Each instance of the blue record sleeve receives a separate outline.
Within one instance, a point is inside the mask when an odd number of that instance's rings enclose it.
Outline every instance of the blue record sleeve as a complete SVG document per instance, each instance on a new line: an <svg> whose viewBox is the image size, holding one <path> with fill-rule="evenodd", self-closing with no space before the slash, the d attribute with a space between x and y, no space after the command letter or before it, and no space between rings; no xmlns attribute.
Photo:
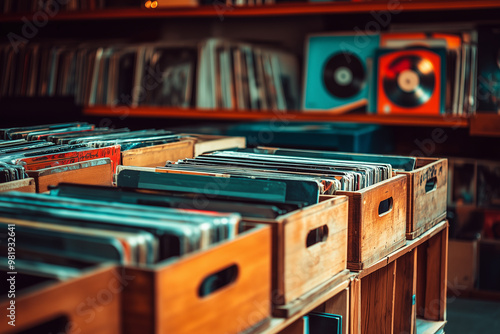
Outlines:
<svg viewBox="0 0 500 334"><path fill-rule="evenodd" d="M368 79L370 78L371 62L380 43L380 38L379 34L351 33L344 34L310 35L306 42L306 52L303 94L303 110L332 110L353 106L366 105L369 90ZM335 81L341 83L334 88L329 88L326 82L330 78L335 78ZM357 64L362 67L362 71L355 71L352 67ZM355 88L351 88L355 82ZM324 76L326 70L328 75Z"/></svg>

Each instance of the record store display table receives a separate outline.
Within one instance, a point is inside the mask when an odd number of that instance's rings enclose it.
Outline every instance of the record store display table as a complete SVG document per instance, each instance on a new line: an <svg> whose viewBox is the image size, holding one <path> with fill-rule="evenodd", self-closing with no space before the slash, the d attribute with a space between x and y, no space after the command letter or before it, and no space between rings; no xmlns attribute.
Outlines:
<svg viewBox="0 0 500 334"><path fill-rule="evenodd" d="M439 333L445 326L448 222L443 219L446 212L447 159L376 155L262 147L246 149L244 138L171 133L165 130L144 130L146 134L125 129L96 129L88 123L72 123L25 130L17 128L0 130L6 137L0 143L3 170L0 197L0 225L8 228L10 239L18 237L11 268L2 263L1 272L19 271L19 290L15 304L19 314L15 330L59 331L74 327L85 333L303 333L320 334L325 327L344 334ZM5 322L1 322L0 333L17 333ZM11 302L0 298L0 308L7 309ZM26 192L6 192L15 188Z"/></svg>

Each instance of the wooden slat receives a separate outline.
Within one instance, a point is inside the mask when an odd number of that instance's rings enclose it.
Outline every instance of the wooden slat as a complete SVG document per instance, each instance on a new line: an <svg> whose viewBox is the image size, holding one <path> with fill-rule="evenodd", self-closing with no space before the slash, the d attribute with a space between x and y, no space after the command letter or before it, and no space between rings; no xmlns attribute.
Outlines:
<svg viewBox="0 0 500 334"><path fill-rule="evenodd" d="M0 183L0 192L14 191L25 192L33 193L36 191L35 180L32 178L27 178L25 179L17 180L4 183Z"/></svg>
<svg viewBox="0 0 500 334"><path fill-rule="evenodd" d="M289 318L303 310L305 306L309 305L315 302L319 296L323 295L327 292L333 290L331 289L339 285L343 282L349 282L349 275L350 275L348 270L344 270L333 277L329 280L302 296L285 305L276 306L273 312L273 316L278 317Z"/></svg>
<svg viewBox="0 0 500 334"><path fill-rule="evenodd" d="M349 292L350 290L350 307L349 314L350 312L349 318L350 322L349 323L349 334L361 334L361 280L357 278L353 278L351 281Z"/></svg>
<svg viewBox="0 0 500 334"><path fill-rule="evenodd" d="M283 330L278 333L280 334L304 334L305 332L305 323L303 318L299 318L289 326L287 327Z"/></svg>
<svg viewBox="0 0 500 334"><path fill-rule="evenodd" d="M405 246L391 253L387 256L381 259L377 262L360 271L358 277L362 278L383 267L389 263L394 261L405 254L410 252L414 249L421 246L424 243L448 227L447 221L443 221L422 235L415 239L410 241L408 239Z"/></svg>
<svg viewBox="0 0 500 334"><path fill-rule="evenodd" d="M347 279L315 299L313 302L307 305L296 314L287 319L277 318L272 318L271 321L270 327L265 330L261 331L260 334L265 334L278 333L285 328L304 315L312 311L319 306L324 303L338 293L348 287L350 283L350 279Z"/></svg>
<svg viewBox="0 0 500 334"><path fill-rule="evenodd" d="M338 191L337 195L345 195L349 197L348 258L348 269L353 270L360 270L373 264L397 249L405 245L406 241L407 178L405 174L397 176L361 190L352 192L348 191ZM387 212L382 214L378 213L380 203L388 199L392 199L392 208Z"/></svg>
<svg viewBox="0 0 500 334"><path fill-rule="evenodd" d="M324 313L340 315L342 316L342 334L348 334L349 322L350 324L349 313L350 304L349 295L350 295L349 288L347 288L336 295L325 303Z"/></svg>
<svg viewBox="0 0 500 334"><path fill-rule="evenodd" d="M182 17L218 17L222 15L226 17L278 16L295 15L334 14L357 13L368 13L372 11L388 11L388 5L386 1L368 2L310 3L306 4L300 3L268 5L260 6L210 6L186 7L149 10L132 8L96 10L92 11L61 12L50 19L60 21L126 19ZM394 2L394 10L402 8L406 11L432 11L490 9L499 8L499 3L495 0L477 0L473 1L455 0L416 0L409 2ZM19 21L24 16L31 20L31 15L24 13L20 14L3 15L0 22L6 22Z"/></svg>
<svg viewBox="0 0 500 334"><path fill-rule="evenodd" d="M417 247L417 289L416 294L417 310L417 317L424 317L425 305L426 289L427 267L427 245L424 244Z"/></svg>
<svg viewBox="0 0 500 334"><path fill-rule="evenodd" d="M447 293L447 289L448 275L447 277L448 269L448 248L449 230L448 226L441 234L441 266L440 289L440 305L439 320L446 320Z"/></svg>
<svg viewBox="0 0 500 334"><path fill-rule="evenodd" d="M155 309L149 311L156 313L156 333L201 333L207 331L218 333L238 333L256 325L270 316L271 308L270 298L271 294L271 233L270 228L266 227L253 231L249 231L244 235L203 252L198 252L155 271ZM225 269L233 265L237 265L237 274L234 281L207 296L200 297L198 291L203 280L220 270Z"/></svg>
<svg viewBox="0 0 500 334"><path fill-rule="evenodd" d="M428 320L432 320L436 321L440 320L441 296L441 282L440 278L441 274L441 256L442 242L441 238L437 237L428 241L426 264L427 267L426 272L425 306L424 314L424 318Z"/></svg>
<svg viewBox="0 0 500 334"><path fill-rule="evenodd" d="M366 277L361 280L361 327L362 333L379 334L386 334L393 333L394 313L394 289L396 269L396 262L391 263Z"/></svg>
<svg viewBox="0 0 500 334"><path fill-rule="evenodd" d="M425 165L420 167L414 171L403 173L409 175L409 187L408 195L409 201L408 212L407 229L406 234L408 239L414 239L441 221L446 218L446 200L448 188L447 186L448 176L448 164L447 159L434 159L437 161L430 161ZM436 188L426 192L426 183L430 180L436 180Z"/></svg>
<svg viewBox="0 0 500 334"><path fill-rule="evenodd" d="M110 158L104 158L102 159L98 159L80 162L37 170L27 171L28 175L34 178L36 183L36 191L40 193L48 191L48 187L52 185L57 185L60 183L72 183L92 185L111 186L113 179L113 172Z"/></svg>
<svg viewBox="0 0 500 334"><path fill-rule="evenodd" d="M426 116L363 114L338 114L327 111L312 112L289 111L286 113L280 112L264 111L258 112L252 111L230 110L207 110L192 108L185 109L181 108L155 107L139 107L127 109L127 116L131 117L152 118L167 118L200 119L237 120L261 120L276 119L290 121L327 121L350 122L403 126L446 127L458 127L465 128L469 126L468 118L464 117L446 116ZM116 117L116 113L112 109L112 107L100 106L98 107L88 107L84 109L84 113L89 116Z"/></svg>
<svg viewBox="0 0 500 334"><path fill-rule="evenodd" d="M347 198L343 196L334 196L327 200L287 214L272 220L268 220L252 218L245 218L246 221L265 224L272 226L273 236L273 287L272 302L276 305L284 305L305 294L329 279L346 268L347 260ZM328 227L328 238L307 248L306 244L307 236L309 232L324 225Z"/></svg>
<svg viewBox="0 0 500 334"><path fill-rule="evenodd" d="M415 248L413 251L404 255L396 260L397 266L396 273L395 308L396 315L394 319L394 333L402 333L415 334L414 330L416 315L415 311L416 307L413 302L413 297L416 292L416 267L417 261Z"/></svg>
<svg viewBox="0 0 500 334"><path fill-rule="evenodd" d="M333 202L322 202L312 207L308 210L303 210L283 221L284 227L283 241L285 252L284 264L285 294L285 303L289 302L314 288L332 276L347 268L347 220L348 205L347 198L343 197ZM306 247L307 236L309 232L324 225L328 227L328 236L325 241Z"/></svg>
<svg viewBox="0 0 500 334"><path fill-rule="evenodd" d="M196 140L194 146L194 157L204 153L209 152L220 150L224 150L236 148L246 148L246 137L226 136L211 135L195 134L179 134L182 135L186 135Z"/></svg>
<svg viewBox="0 0 500 334"><path fill-rule="evenodd" d="M182 140L180 141L161 145L132 149L121 153L122 165L130 166L151 167L164 166L167 161L175 161L182 159L190 158L194 157L194 140Z"/></svg>
<svg viewBox="0 0 500 334"><path fill-rule="evenodd" d="M0 333L18 333L47 322L61 316L66 316L68 321L65 325L66 329L71 328L71 331L85 333L96 333L100 334L121 332L121 319L120 310L122 302L122 292L128 282L120 282L119 269L107 267L98 269L87 273L77 278L49 285L34 292L16 293L15 304L17 312L15 327L9 325L6 319L0 322ZM6 298L0 305L4 311L8 307L9 302Z"/></svg>

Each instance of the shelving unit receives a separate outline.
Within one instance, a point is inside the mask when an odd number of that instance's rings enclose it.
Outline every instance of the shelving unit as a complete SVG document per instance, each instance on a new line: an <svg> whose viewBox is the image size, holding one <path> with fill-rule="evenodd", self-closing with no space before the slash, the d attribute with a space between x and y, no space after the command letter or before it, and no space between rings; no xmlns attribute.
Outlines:
<svg viewBox="0 0 500 334"><path fill-rule="evenodd" d="M500 2L495 0L415 0L411 1L401 0L377 0L373 1L347 2L293 3L282 3L273 5L239 6L225 5L225 1L212 5L204 5L196 7L175 7L166 9L116 8L99 10L73 11L59 11L49 21L73 23L80 21L86 23L111 20L134 21L154 19L158 22L169 22L174 20L205 19L220 20L219 24L227 24L222 18L236 18L277 20L276 24L283 20L294 18L307 20L306 17L340 17L351 14L370 15L378 11L393 11L399 15L401 9L405 13L425 13L434 14L442 12L464 15L466 13L470 14L470 20L479 17L479 13L500 13ZM392 126L407 126L453 128L469 128L471 136L498 136L500 125L500 114L479 114L472 117L447 115L424 116L385 115L356 113L338 114L329 111L307 112L290 111L286 113L267 111L205 110L193 108L149 107L122 107L96 106L83 108L83 114L87 116L108 117L119 117L123 116L151 118L248 121L257 120L318 121L349 122L369 123ZM21 24L26 20L33 20L34 13L1 14L0 23L11 24Z"/></svg>
<svg viewBox="0 0 500 334"><path fill-rule="evenodd" d="M187 118L221 120L273 120L306 121L327 121L350 122L372 123L386 125L445 127L465 128L469 126L469 122L467 117L443 116L416 116L396 115L358 114L338 114L327 111L321 112L303 112L257 111L221 110L206 110L191 108L142 107L134 108L129 108L125 106L109 107L89 107L84 109L84 114L88 116L113 117L127 116L134 117L163 118Z"/></svg>
<svg viewBox="0 0 500 334"><path fill-rule="evenodd" d="M416 239L407 242L406 246L390 254L365 270L358 272L351 272L350 279L342 282L325 291L303 307L301 311L286 319L272 318L268 328L251 333L262 334L280 333L308 313L316 309L337 296L347 288L349 295L347 299L349 304L342 306L350 309L348 320L343 326L349 326L349 333L356 334L389 333L434 334L443 329L446 323L445 318L447 279L446 273L447 259L448 221L443 221ZM414 305L396 317L396 311L400 312L402 307L408 303ZM378 289L365 289L373 284L378 285ZM412 303L412 296L416 297L416 302ZM429 269L438 268L435 272ZM385 284L381 286L383 280Z"/></svg>
<svg viewBox="0 0 500 334"><path fill-rule="evenodd" d="M474 1L458 0L443 0L391 1L393 7L388 8L388 1L375 0L364 2L306 3L296 3L254 6L226 6L224 0L213 6L207 5L203 6L165 9L150 9L122 8L75 12L69 11L61 12L50 19L61 21L88 20L133 19L152 18L197 17L217 17L221 15L229 17L274 16L333 14L367 13L374 11L402 8L407 12L412 11L462 11L500 8L500 3L495 0L478 0ZM29 14L13 14L1 17L0 22L15 22L24 17L29 19L33 16Z"/></svg>

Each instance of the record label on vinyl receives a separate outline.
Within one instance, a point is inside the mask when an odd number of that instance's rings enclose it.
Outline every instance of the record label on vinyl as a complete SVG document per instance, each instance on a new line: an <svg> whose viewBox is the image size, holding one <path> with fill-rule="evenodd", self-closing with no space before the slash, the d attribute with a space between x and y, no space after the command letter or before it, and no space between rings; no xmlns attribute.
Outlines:
<svg viewBox="0 0 500 334"><path fill-rule="evenodd" d="M407 55L396 58L392 61L384 73L383 82L383 87L388 99L397 105L403 107L417 107L422 105L430 100L435 89L436 76L433 64L428 59L413 55Z"/></svg>
<svg viewBox="0 0 500 334"><path fill-rule="evenodd" d="M365 83L365 78L366 76L364 67L360 59L354 54L347 52L342 52L334 55L327 61L323 71L323 79L325 86L329 93L336 97L343 98L351 97L359 93L362 89Z"/></svg>

